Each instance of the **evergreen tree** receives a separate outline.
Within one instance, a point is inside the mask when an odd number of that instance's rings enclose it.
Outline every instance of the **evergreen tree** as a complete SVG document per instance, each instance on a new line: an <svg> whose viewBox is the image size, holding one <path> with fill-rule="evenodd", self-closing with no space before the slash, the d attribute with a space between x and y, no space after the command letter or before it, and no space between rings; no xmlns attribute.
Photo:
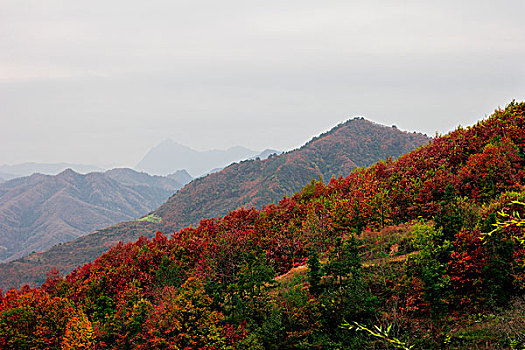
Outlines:
<svg viewBox="0 0 525 350"><path fill-rule="evenodd" d="M307 260L308 273L307 271L308 276L309 290L312 295L317 295L321 292L321 288L320 284L323 274L317 251L315 248L311 248L308 253L308 262Z"/></svg>

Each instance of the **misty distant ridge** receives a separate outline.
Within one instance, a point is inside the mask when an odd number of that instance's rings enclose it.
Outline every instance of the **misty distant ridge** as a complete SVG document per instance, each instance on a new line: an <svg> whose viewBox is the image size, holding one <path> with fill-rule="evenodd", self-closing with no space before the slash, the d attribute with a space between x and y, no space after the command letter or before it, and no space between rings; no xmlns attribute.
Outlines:
<svg viewBox="0 0 525 350"><path fill-rule="evenodd" d="M157 175L167 175L173 173L178 170L186 169L191 176L197 177L217 171L235 162L248 159L260 158L265 159L271 154L281 152L268 149L262 152L254 151L241 146L236 146L223 150L198 151L178 143L170 139L166 139L156 146L152 148L136 166L135 169Z"/></svg>
<svg viewBox="0 0 525 350"><path fill-rule="evenodd" d="M267 149L261 152L251 150L241 146L236 146L223 150L198 151L169 139L167 139L151 149L147 153L134 169L140 172L144 172L153 175L167 176L183 184L188 183L194 178L219 171L232 163L255 158L265 159L272 154L278 154L282 152L271 149ZM109 169L98 166L87 164L65 163L67 162L51 163L26 162L18 164L6 164L0 165L0 183L17 178L35 174L56 175L68 169L80 174L86 174L94 172L103 172Z"/></svg>
<svg viewBox="0 0 525 350"><path fill-rule="evenodd" d="M254 159L258 158L262 160L266 159L271 155L279 155L283 153L280 151L275 150L271 149L267 149L263 151L255 157L251 158Z"/></svg>
<svg viewBox="0 0 525 350"><path fill-rule="evenodd" d="M137 165L135 170L153 175L166 176L182 184L186 184L194 178L218 171L234 162L257 158L266 159L270 154L281 153L275 150L267 149L260 153L241 146L237 146L224 150L197 151L177 143L170 139L166 139L158 145L152 148ZM108 168L87 164L65 163L67 162L51 163L26 162L18 164L6 164L0 165L0 183L21 177L29 176L35 174L56 175L68 169L80 174L86 174L94 172L106 172Z"/></svg>
<svg viewBox="0 0 525 350"><path fill-rule="evenodd" d="M0 178L2 178L6 181L19 177L29 176L35 173L38 173L48 175L55 175L67 169L71 169L78 173L84 174L92 172L100 172L105 170L97 166L82 164L75 164L62 162L60 163L45 163L27 162L25 163L15 164L9 165L5 164L0 166Z"/></svg>
<svg viewBox="0 0 525 350"><path fill-rule="evenodd" d="M69 241L101 227L105 227L123 221L133 220L156 208L174 193L192 179L184 170L168 177L154 176L127 168L117 168L102 172L78 173L68 168L56 175L47 175L35 173L30 176L19 177L0 184L0 262L18 258L35 251L45 250L56 244Z"/></svg>
<svg viewBox="0 0 525 350"><path fill-rule="evenodd" d="M179 170L171 174L166 175L166 177L174 180L184 185L192 181L194 179L193 178L187 171L183 169L184 170Z"/></svg>
<svg viewBox="0 0 525 350"><path fill-rule="evenodd" d="M20 163L22 164L8 165L0 165L0 169L6 169L11 172L4 172L0 171L0 184L14 179L36 175L58 175L62 173L71 171L76 173L85 175L91 173L106 173L107 175L114 174L114 175L126 173L128 176L132 173L138 174L143 178L150 175L142 171L141 173L129 168L113 168L109 170L90 165L63 163ZM183 185L189 183L194 178L185 170L183 168L165 176Z"/></svg>
<svg viewBox="0 0 525 350"><path fill-rule="evenodd" d="M117 168L106 170L96 166L66 163L26 163L11 165L0 165L0 262L19 258L31 252L44 250L55 244L66 242L101 227L105 227L119 222L133 220L156 208L177 191L194 179L185 168L198 174L219 171L232 163L243 160L259 158L264 159L272 154L281 152L268 149L260 153L238 146L225 150L197 151L169 140L165 140L150 151L140 164L146 164L137 170L128 168ZM162 175L149 175L152 173L162 173Z"/></svg>

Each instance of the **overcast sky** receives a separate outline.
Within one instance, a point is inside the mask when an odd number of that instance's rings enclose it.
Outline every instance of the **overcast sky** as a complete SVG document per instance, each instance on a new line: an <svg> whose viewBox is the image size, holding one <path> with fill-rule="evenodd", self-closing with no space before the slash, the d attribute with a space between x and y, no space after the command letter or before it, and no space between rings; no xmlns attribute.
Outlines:
<svg viewBox="0 0 525 350"><path fill-rule="evenodd" d="M514 99L525 101L525 0L432 1L240 0L111 0L82 2L66 0L0 0L0 164L28 162L69 162L102 165L134 166L151 147L168 138L196 149L224 149L238 144L258 151L267 148L283 150L294 148L343 121L357 115L388 125L396 124L400 129L423 132L432 135L471 124Z"/></svg>

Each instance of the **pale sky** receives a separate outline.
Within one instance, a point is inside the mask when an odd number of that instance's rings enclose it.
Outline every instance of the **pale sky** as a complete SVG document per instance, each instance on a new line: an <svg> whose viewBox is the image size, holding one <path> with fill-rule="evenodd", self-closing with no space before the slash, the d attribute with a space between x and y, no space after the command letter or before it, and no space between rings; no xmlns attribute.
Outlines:
<svg viewBox="0 0 525 350"><path fill-rule="evenodd" d="M96 0L84 2L65 0L0 0L0 164L30 162L65 162L101 165L134 166L150 148L167 137L198 150L219 149L240 145L256 150L270 148L285 150L294 148L343 121L357 115L384 124L433 135L471 124L514 99L525 101L525 1L417 1L207 0Z"/></svg>

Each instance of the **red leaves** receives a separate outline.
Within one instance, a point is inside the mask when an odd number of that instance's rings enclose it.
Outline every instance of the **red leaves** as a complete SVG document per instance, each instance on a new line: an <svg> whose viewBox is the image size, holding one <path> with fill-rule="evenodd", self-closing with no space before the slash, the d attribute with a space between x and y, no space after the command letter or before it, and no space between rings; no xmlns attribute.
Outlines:
<svg viewBox="0 0 525 350"><path fill-rule="evenodd" d="M221 348L234 345L249 336L246 324L226 324L221 313L212 309L212 301L205 291L203 282L194 277L218 283L223 290L239 276L239 270L249 254L261 250L261 256L277 272L286 272L291 268L305 263L307 248L314 247L326 251L336 238L364 228L374 229L420 217L429 219L436 215L448 187L453 198L459 194L470 196L463 203L469 205L491 200L497 195L523 182L524 104L497 113L486 121L469 129L459 129L447 136L437 138L430 144L395 161L387 160L369 168L356 170L346 177L332 178L329 185L314 181L298 194L267 206L261 210L243 208L229 212L225 217L202 220L198 226L183 229L168 238L158 231L152 241L143 237L134 243L119 244L92 263L79 268L63 280L57 271L52 271L41 289L23 288L21 292L9 291L0 300L0 348L17 348L13 335L16 330L36 339L43 348L58 344L66 329L72 334L91 333L100 340L140 348L166 347ZM489 277L482 275L490 257L482 243L479 231L464 230L454 235L453 247L434 260L439 266L437 278L450 277L451 294L443 297L450 306L474 307L481 299ZM309 295L298 292L304 302L285 304L293 310L289 319L306 327L294 329L298 339L314 328L318 312ZM420 314L430 308L425 299L426 281L416 276L407 280L403 312ZM361 238L382 247L380 253L395 255L403 252L409 240L393 234L398 241L388 241L390 227L380 231L379 237L364 233ZM514 250L512 271L517 289L525 291L525 249ZM187 199L198 206L209 206L208 196L194 190ZM255 204L261 190L273 191L280 188L273 182L263 189L251 189L247 194ZM287 176L294 176L293 162L289 158L277 168ZM227 189L224 198L228 201L231 188L215 186L213 195ZM168 221L181 213L168 213L162 218ZM76 308L83 308L91 321L76 312ZM310 159L294 155L296 161L304 163ZM360 149L363 145L354 140L351 148ZM258 186L264 183L256 179L247 186ZM349 169L352 160L341 157ZM399 275L401 281L407 277L404 269ZM319 171L308 164L312 173ZM364 135L362 142L372 142ZM73 342L76 336L70 336L68 342ZM53 295L68 295L67 299ZM327 146L313 141L319 147Z"/></svg>
<svg viewBox="0 0 525 350"><path fill-rule="evenodd" d="M520 183L523 178L523 170L522 161L517 149L510 139L502 138L495 144L489 144L484 147L483 152L471 155L458 174L459 183L462 193L477 201L486 200L502 192L515 189L514 185Z"/></svg>
<svg viewBox="0 0 525 350"><path fill-rule="evenodd" d="M487 254L483 246L480 232L476 231L472 232L464 230L457 234L454 243L454 247L455 251L451 253L450 260L448 264L448 271L452 288L455 290L455 294L460 298L459 303L462 305L473 307L471 300L478 299L482 292L483 287L482 282L483 278L482 274L482 270L487 264Z"/></svg>
<svg viewBox="0 0 525 350"><path fill-rule="evenodd" d="M74 310L72 303L68 300L64 298L51 296L42 290L36 289L26 289L25 291L17 292L13 290L9 291L3 299L0 305L0 344L5 345L9 349L27 348L50 349L58 348L66 327L69 317L73 314Z"/></svg>

